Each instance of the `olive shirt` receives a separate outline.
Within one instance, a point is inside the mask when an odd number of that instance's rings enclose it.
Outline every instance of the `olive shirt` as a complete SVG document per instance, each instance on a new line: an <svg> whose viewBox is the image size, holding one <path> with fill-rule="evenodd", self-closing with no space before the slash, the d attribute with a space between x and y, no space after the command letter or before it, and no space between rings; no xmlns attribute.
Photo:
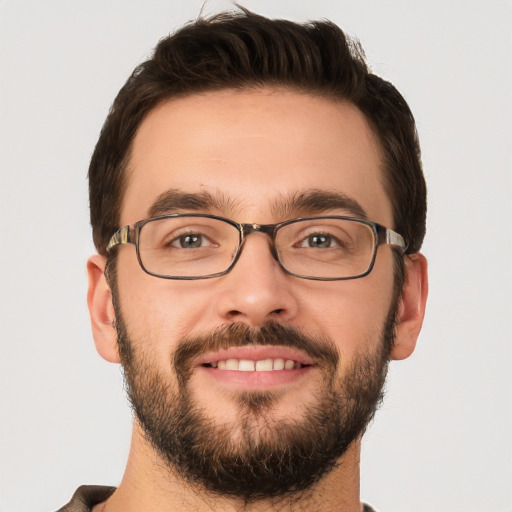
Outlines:
<svg viewBox="0 0 512 512"><path fill-rule="evenodd" d="M115 487L88 485L83 485L77 489L69 503L56 512L91 512L92 507L104 501L110 497L116 489ZM376 512L370 506L365 504L362 512Z"/></svg>

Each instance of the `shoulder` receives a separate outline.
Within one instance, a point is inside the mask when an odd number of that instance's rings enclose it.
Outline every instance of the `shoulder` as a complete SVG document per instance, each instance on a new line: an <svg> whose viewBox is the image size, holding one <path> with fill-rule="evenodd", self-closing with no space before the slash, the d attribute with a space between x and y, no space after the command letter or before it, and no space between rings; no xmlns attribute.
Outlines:
<svg viewBox="0 0 512 512"><path fill-rule="evenodd" d="M90 512L93 506L102 502L109 498L117 488L108 486L88 485L83 485L78 488L73 495L70 502L59 509L57 512Z"/></svg>

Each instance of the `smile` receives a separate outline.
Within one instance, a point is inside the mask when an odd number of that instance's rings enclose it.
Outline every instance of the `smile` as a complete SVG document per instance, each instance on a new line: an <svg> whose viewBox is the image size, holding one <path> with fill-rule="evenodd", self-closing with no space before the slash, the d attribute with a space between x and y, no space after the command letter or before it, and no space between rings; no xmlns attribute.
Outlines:
<svg viewBox="0 0 512 512"><path fill-rule="evenodd" d="M261 390L268 389L300 382L317 367L316 361L305 353L290 347L252 345L254 346L233 347L206 354L197 360L196 367L200 375L230 389Z"/></svg>
<svg viewBox="0 0 512 512"><path fill-rule="evenodd" d="M230 358L230 359L215 361L203 364L204 367L215 368L220 370L224 370L248 372L264 372L299 369L308 366L300 362L289 359L277 358L273 359L271 358L258 360L244 359L238 359Z"/></svg>

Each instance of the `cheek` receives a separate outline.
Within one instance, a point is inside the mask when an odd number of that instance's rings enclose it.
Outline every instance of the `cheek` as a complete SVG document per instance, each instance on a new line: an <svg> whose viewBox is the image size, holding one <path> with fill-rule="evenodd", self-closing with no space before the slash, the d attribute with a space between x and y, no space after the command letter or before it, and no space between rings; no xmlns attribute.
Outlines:
<svg viewBox="0 0 512 512"><path fill-rule="evenodd" d="M381 278L378 272L360 279L354 280L325 283L321 287L309 288L302 301L303 312L307 312L308 323L303 325L306 329L312 329L312 333L318 333L328 336L336 345L343 359L351 359L355 353L374 350L380 341L382 332L389 310L392 296L393 280L388 277Z"/></svg>
<svg viewBox="0 0 512 512"><path fill-rule="evenodd" d="M143 340L150 340L152 345L160 352L167 357L179 340L201 328L201 323L208 308L213 303L211 294L208 290L207 281L176 281L157 278L144 273L140 268L135 258L119 258L118 271L118 284L121 312L131 338Z"/></svg>

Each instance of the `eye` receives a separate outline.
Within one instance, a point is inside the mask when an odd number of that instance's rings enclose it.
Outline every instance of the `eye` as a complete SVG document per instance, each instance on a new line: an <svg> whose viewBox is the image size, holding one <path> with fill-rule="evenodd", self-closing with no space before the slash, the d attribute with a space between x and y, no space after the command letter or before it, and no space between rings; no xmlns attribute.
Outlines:
<svg viewBox="0 0 512 512"><path fill-rule="evenodd" d="M315 233L308 236L300 243L299 247L315 248L319 248L321 249L326 248L330 248L339 245L337 239L331 235L319 233Z"/></svg>
<svg viewBox="0 0 512 512"><path fill-rule="evenodd" d="M184 249L193 249L207 246L211 245L207 237L201 234L197 233L188 233L180 236L172 240L169 244L169 246Z"/></svg>

